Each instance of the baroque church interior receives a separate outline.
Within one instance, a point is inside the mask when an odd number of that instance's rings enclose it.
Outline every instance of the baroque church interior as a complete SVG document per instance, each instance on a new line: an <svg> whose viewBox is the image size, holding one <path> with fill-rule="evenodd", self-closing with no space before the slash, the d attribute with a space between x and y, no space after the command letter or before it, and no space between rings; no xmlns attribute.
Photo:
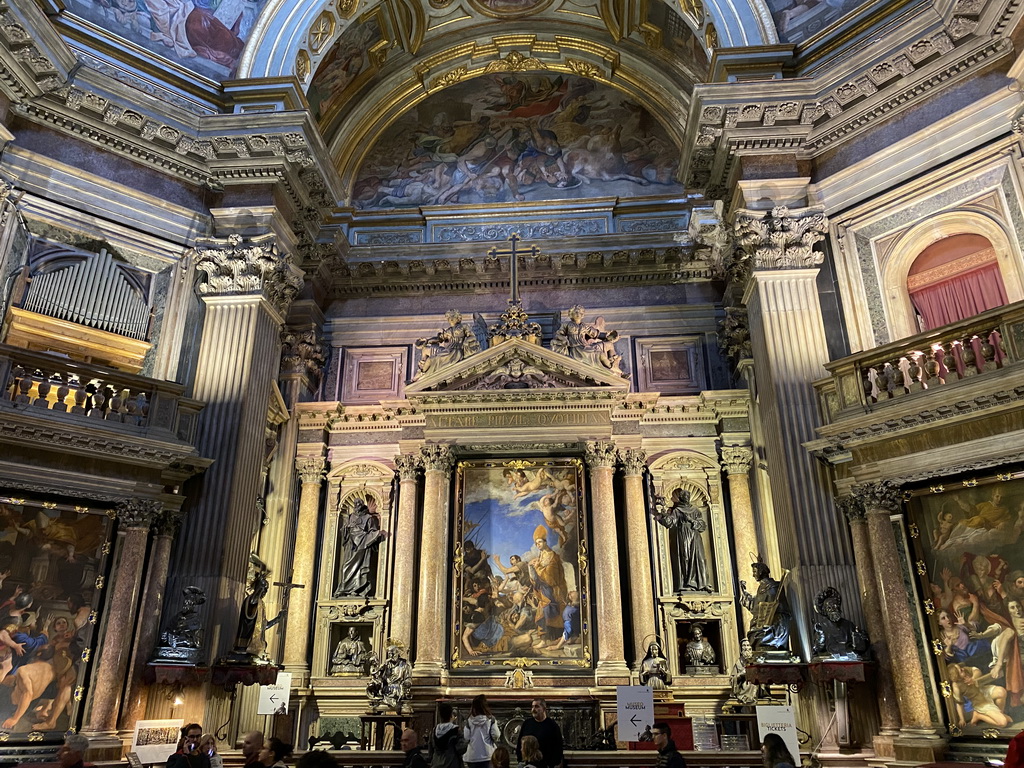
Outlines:
<svg viewBox="0 0 1024 768"><path fill-rule="evenodd" d="M645 685L691 765L760 766L757 711L791 706L803 756L818 766L885 766L1000 757L1024 723L1024 180L1022 167L1024 3L1002 0L0 0L0 516L0 760L48 759L70 731L89 736L91 761L173 752L177 725L199 721L230 757L253 728L305 748L353 746L345 765L399 765L399 728L428 733L441 700L467 715L471 698L485 692L510 743L542 695L579 766L653 765L654 756L616 727L618 687ZM279 707L260 702L277 682Z"/></svg>

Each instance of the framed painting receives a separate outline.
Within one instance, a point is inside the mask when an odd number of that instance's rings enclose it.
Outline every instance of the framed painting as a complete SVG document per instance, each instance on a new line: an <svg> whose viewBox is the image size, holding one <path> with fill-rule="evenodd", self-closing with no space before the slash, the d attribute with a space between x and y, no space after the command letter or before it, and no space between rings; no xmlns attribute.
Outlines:
<svg viewBox="0 0 1024 768"><path fill-rule="evenodd" d="M452 667L481 667L513 663L552 668L588 668L592 667L591 604L587 554L589 547L586 522L582 463L578 458L498 461L462 461L457 466L452 653Z"/></svg>
<svg viewBox="0 0 1024 768"><path fill-rule="evenodd" d="M930 643L938 663L938 676L951 734L990 735L994 729L1009 737L1024 728L1024 500L1024 472L934 486L915 495L910 502L911 537L928 621Z"/></svg>
<svg viewBox="0 0 1024 768"><path fill-rule="evenodd" d="M91 510L81 506L0 495L0 688L0 729L10 742L61 739L65 731L77 727L89 662L94 652L96 622L110 547L110 521L105 510Z"/></svg>

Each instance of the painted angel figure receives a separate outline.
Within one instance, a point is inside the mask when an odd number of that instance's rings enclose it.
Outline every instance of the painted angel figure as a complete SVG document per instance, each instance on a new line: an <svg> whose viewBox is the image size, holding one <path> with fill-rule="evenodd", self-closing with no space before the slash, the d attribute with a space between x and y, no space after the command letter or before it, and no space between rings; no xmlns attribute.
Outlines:
<svg viewBox="0 0 1024 768"><path fill-rule="evenodd" d="M581 305L575 305L568 310L569 321L560 322L560 314L556 316L555 323L558 327L551 342L551 349L556 352L592 365L598 366L625 377L629 376L621 371L621 356L615 352L614 343L618 338L618 331L606 331L604 317L598 317L593 324L584 321L585 311Z"/></svg>
<svg viewBox="0 0 1024 768"><path fill-rule="evenodd" d="M452 309L444 314L449 326L441 329L434 336L416 340L415 347L425 350L418 366L419 374L430 374L456 363L480 351L486 341L486 325L480 315L474 314L474 328L463 323L463 315L457 310ZM481 330L485 336L481 341Z"/></svg>

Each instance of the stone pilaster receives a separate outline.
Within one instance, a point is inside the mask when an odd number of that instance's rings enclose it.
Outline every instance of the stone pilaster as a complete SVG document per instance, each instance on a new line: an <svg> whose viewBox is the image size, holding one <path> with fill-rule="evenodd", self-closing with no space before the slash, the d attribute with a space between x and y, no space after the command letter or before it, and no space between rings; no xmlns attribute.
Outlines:
<svg viewBox="0 0 1024 768"><path fill-rule="evenodd" d="M418 602L416 620L416 651L413 673L418 677L440 680L444 663L447 569L449 558L449 503L451 470L454 462L451 451L447 446L430 444L423 446L421 453L425 476L419 569Z"/></svg>
<svg viewBox="0 0 1024 768"><path fill-rule="evenodd" d="M657 627L650 557L649 535L644 492L643 472L646 467L646 454L643 450L630 448L620 452L621 465L624 473L626 514L626 534L633 634L633 650L634 670L646 653L644 639L657 634Z"/></svg>
<svg viewBox="0 0 1024 768"><path fill-rule="evenodd" d="M896 746L896 757L900 757L900 741L914 745L924 741L942 742L938 737L940 726L933 722L928 702L927 685L921 665L911 612L910 599L900 575L903 571L891 517L902 510L903 495L900 489L889 481L854 486L852 495L862 504L865 511L871 552L880 606L902 727Z"/></svg>
<svg viewBox="0 0 1024 768"><path fill-rule="evenodd" d="M197 441L200 454L215 461L195 489L191 490L184 530L175 547L171 595L174 599L183 585L196 585L208 595L206 636L211 657L225 654L234 634L234 623L217 621L212 617L235 616L244 593L249 554L263 515L258 504L267 449L266 430L272 383L280 368L280 327L289 303L301 286L301 275L287 254L280 253L271 235L245 242L238 235L206 241L192 252L197 271L208 277L198 288L206 308L193 392L194 397L206 403ZM168 602L167 609L177 609L176 600Z"/></svg>
<svg viewBox="0 0 1024 768"><path fill-rule="evenodd" d="M400 482L395 537L395 563L393 585L390 637L409 650L412 645L414 611L415 605L418 526L417 519L417 500L418 478L422 465L421 457L410 454L395 456L394 461Z"/></svg>
<svg viewBox="0 0 1024 768"><path fill-rule="evenodd" d="M877 571L872 551L865 510L861 500L852 496L837 498L837 507L846 517L849 523L854 551L861 601L865 616L867 630L872 642L872 650L877 666L876 693L881 721L882 743L876 743L876 753L892 755L891 738L898 733L901 723L885 626L876 576Z"/></svg>
<svg viewBox="0 0 1024 768"><path fill-rule="evenodd" d="M100 644L95 678L99 683L92 692L91 709L88 721L88 733L97 737L112 736L116 733L120 695L129 660L135 621L135 612L146 555L150 524L163 507L158 500L132 498L118 505L115 511L118 522L119 554L116 567L112 571L112 591L109 598L104 635Z"/></svg>
<svg viewBox="0 0 1024 768"><path fill-rule="evenodd" d="M299 456L295 465L301 484L298 518L295 530L294 553L292 561L292 581L304 587L295 590L289 601L283 661L286 668L304 677L309 674L309 654L308 649L312 610L314 600L313 587L317 548L317 524L320 500L320 493L326 462L324 456Z"/></svg>
<svg viewBox="0 0 1024 768"><path fill-rule="evenodd" d="M753 454L750 446L721 446L721 464L726 473L730 494L730 502L732 529L736 573L745 574L756 557L750 558L760 552L751 496L749 476L752 465ZM742 611L744 631L749 630L751 614L746 611Z"/></svg>
<svg viewBox="0 0 1024 768"><path fill-rule="evenodd" d="M598 642L597 665L597 684L602 685L628 684L629 672L624 660L624 650L621 589L619 584L618 541L614 501L613 477L617 454L615 446L609 442L600 441L588 443L585 450L585 458L590 470L590 481L593 515L593 559L590 566L595 577L595 603L597 611Z"/></svg>

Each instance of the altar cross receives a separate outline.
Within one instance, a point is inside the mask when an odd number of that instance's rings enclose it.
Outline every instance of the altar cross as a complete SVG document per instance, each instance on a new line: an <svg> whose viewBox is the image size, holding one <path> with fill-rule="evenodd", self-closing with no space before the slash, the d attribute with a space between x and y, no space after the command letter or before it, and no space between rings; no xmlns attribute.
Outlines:
<svg viewBox="0 0 1024 768"><path fill-rule="evenodd" d="M307 585L289 582L274 581L273 585L283 588L282 602L279 612L277 616L266 623L266 630L280 623L282 624L282 632L285 626L290 602L290 592L294 589L303 589Z"/></svg>
<svg viewBox="0 0 1024 768"><path fill-rule="evenodd" d="M510 259L510 304L518 305L520 301L518 285L518 259L520 255L527 255L535 257L539 254L539 249L535 246L531 246L529 250L523 251L517 250L517 245L522 239L518 233L512 233L507 239L511 244L511 248L499 250L496 245L487 253L492 259L507 255Z"/></svg>

